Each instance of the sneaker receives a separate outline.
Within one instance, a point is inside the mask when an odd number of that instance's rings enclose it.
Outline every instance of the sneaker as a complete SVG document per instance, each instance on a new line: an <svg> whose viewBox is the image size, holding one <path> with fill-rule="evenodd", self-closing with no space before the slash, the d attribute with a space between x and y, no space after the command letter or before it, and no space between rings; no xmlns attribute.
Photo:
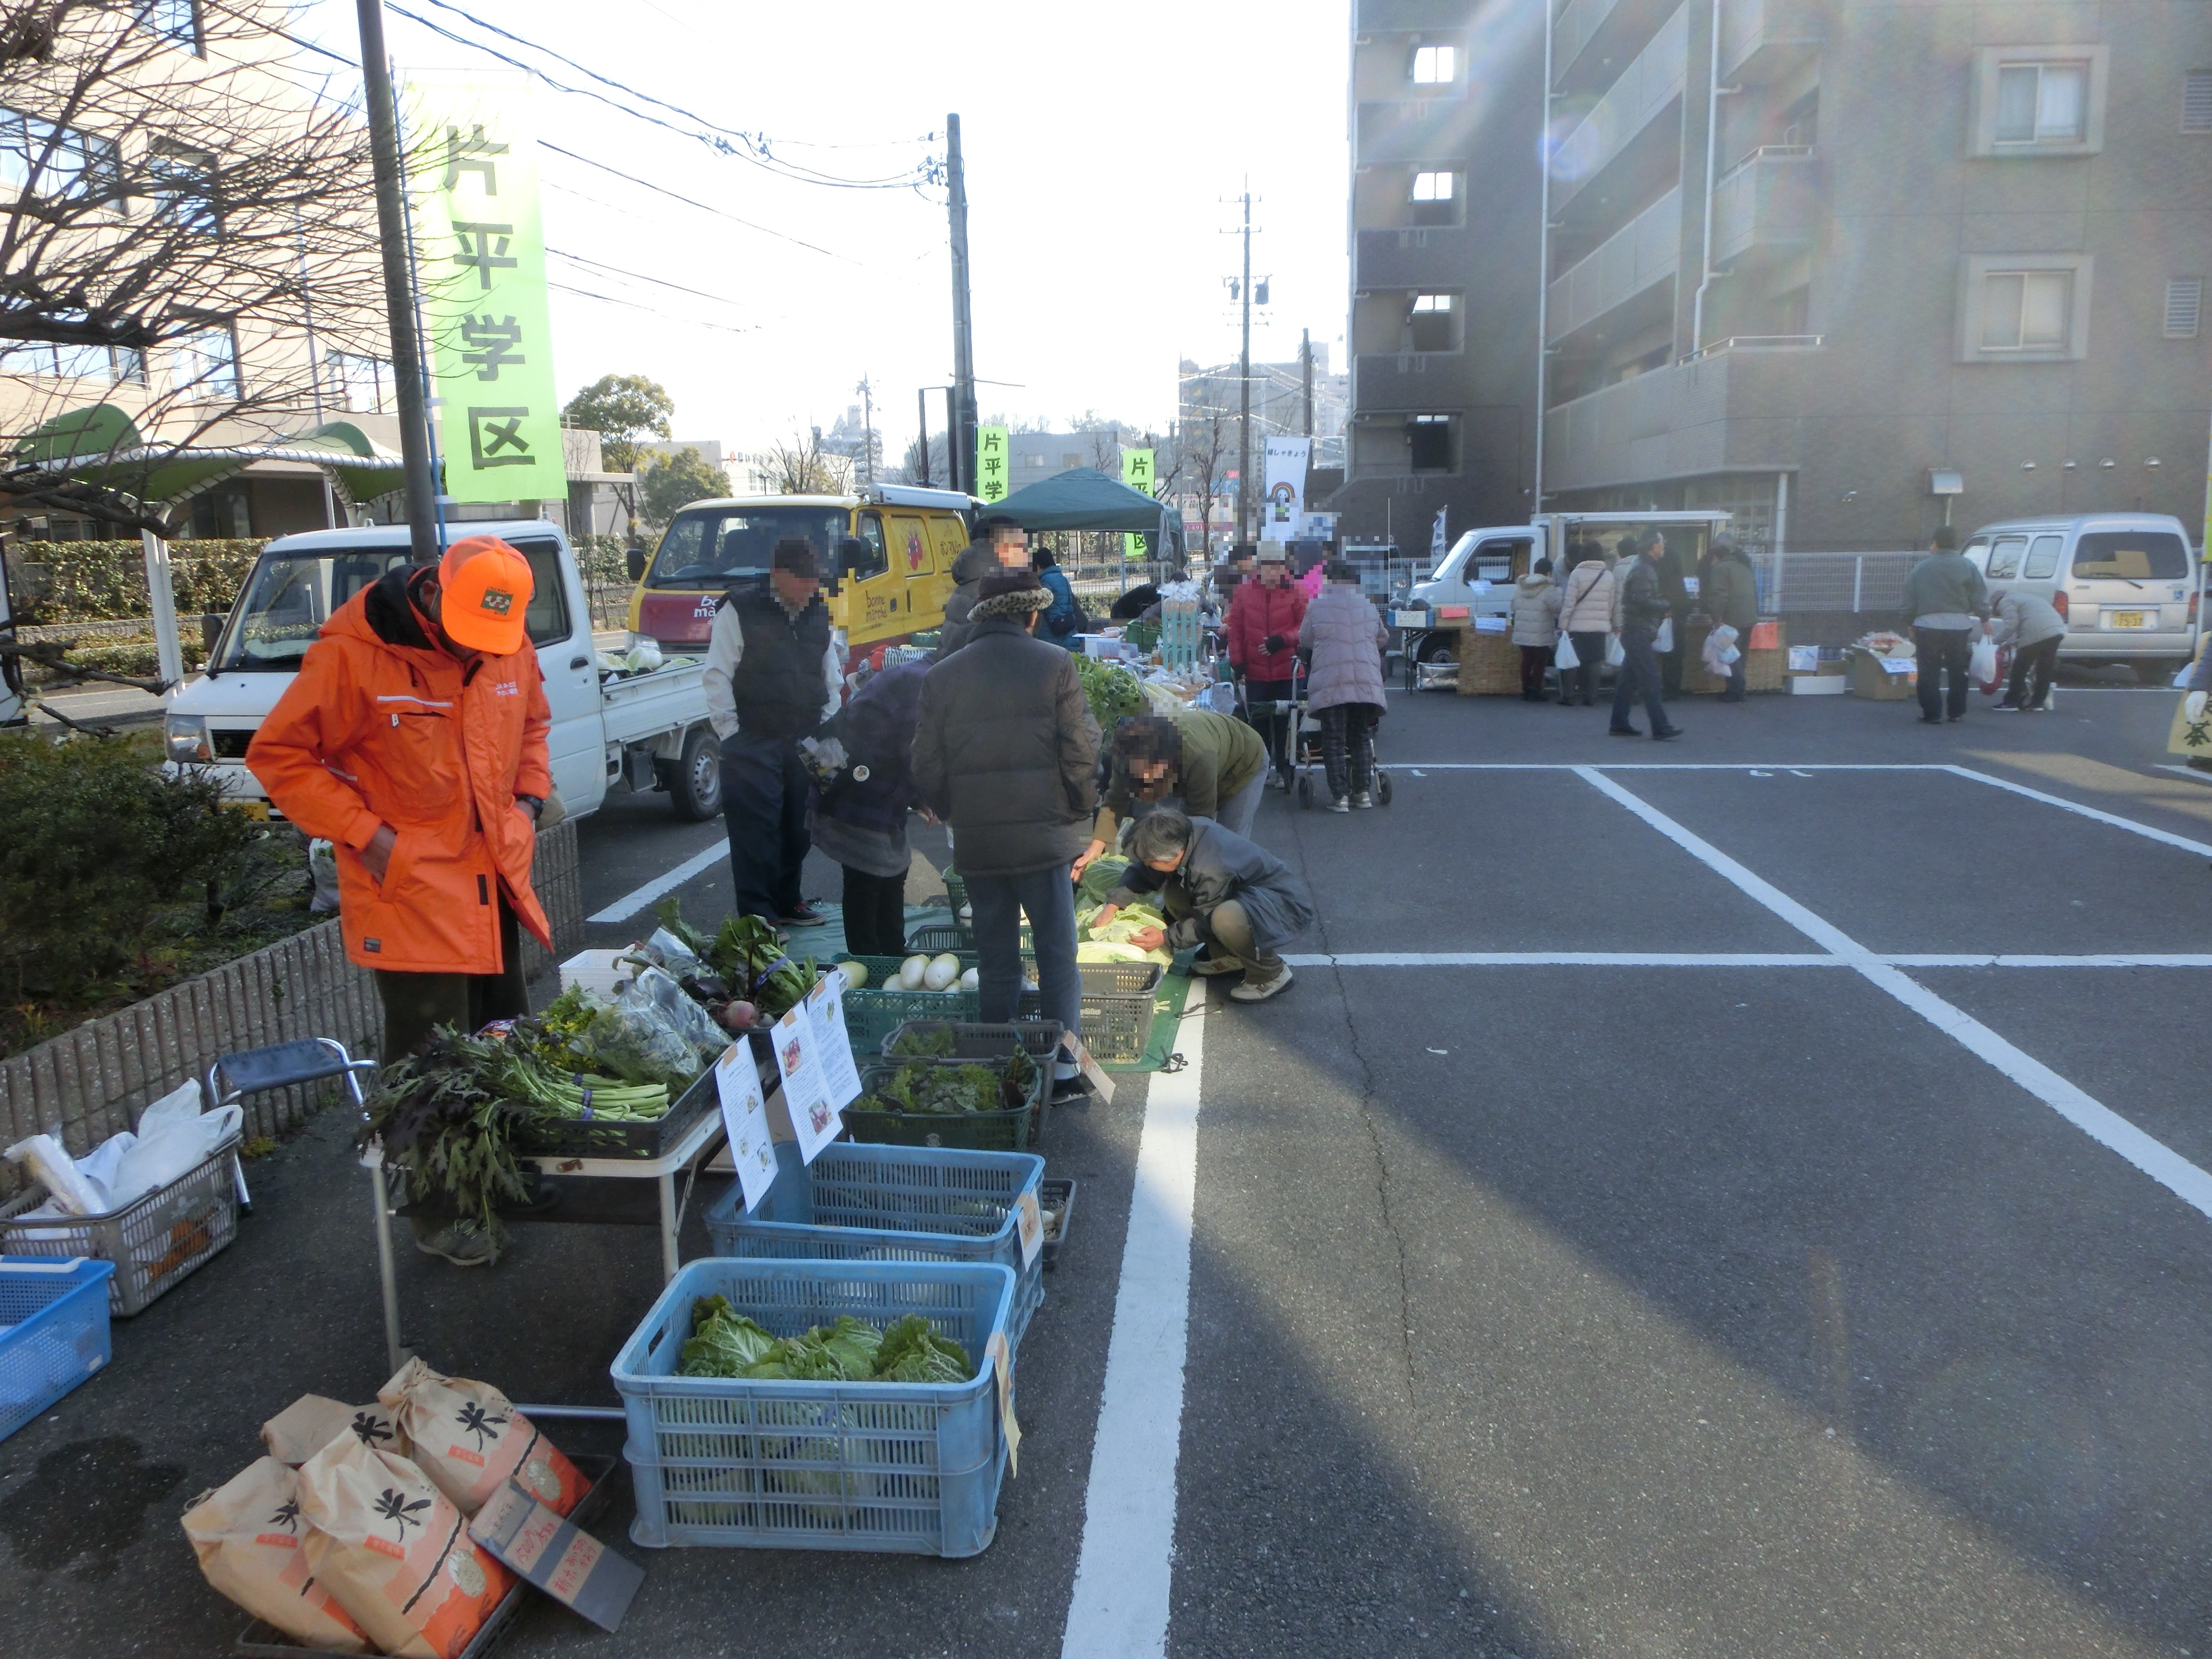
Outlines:
<svg viewBox="0 0 2212 1659"><path fill-rule="evenodd" d="M2013 713L2023 713L2027 711L2022 706L2010 702L2001 702L1993 705L1990 712Z"/></svg>
<svg viewBox="0 0 2212 1659"><path fill-rule="evenodd" d="M1202 957L1194 960L1189 969L1193 975L1200 976L1216 976L1244 971L1245 965L1241 959L1232 957Z"/></svg>
<svg viewBox="0 0 2212 1659"><path fill-rule="evenodd" d="M1641 729L1630 726L1609 726L1607 734L1618 737L1641 737L1644 735Z"/></svg>
<svg viewBox="0 0 2212 1659"><path fill-rule="evenodd" d="M1048 1104L1055 1108L1070 1106L1087 1102L1091 1095L1090 1086L1079 1074L1073 1077L1054 1079L1048 1098Z"/></svg>
<svg viewBox="0 0 2212 1659"><path fill-rule="evenodd" d="M1963 714L1954 714L1948 716L1949 722L1955 723L1961 721L1964 718Z"/></svg>
<svg viewBox="0 0 2212 1659"><path fill-rule="evenodd" d="M1353 807L1364 810L1373 808L1376 804L1371 791L1360 791L1352 797L1351 804Z"/></svg>
<svg viewBox="0 0 2212 1659"><path fill-rule="evenodd" d="M417 1233L415 1241L416 1249L461 1267L495 1265L501 1252L490 1236L478 1229L454 1223L428 1237Z"/></svg>
<svg viewBox="0 0 2212 1659"><path fill-rule="evenodd" d="M777 919L785 927L805 928L823 926L828 919L808 902L801 901L788 912Z"/></svg>
<svg viewBox="0 0 2212 1659"><path fill-rule="evenodd" d="M1655 740L1662 741L1672 740L1683 735L1684 729L1678 726L1671 726L1666 729L1654 732L1650 734Z"/></svg>
<svg viewBox="0 0 2212 1659"><path fill-rule="evenodd" d="M1327 810L1333 812L1349 812L1351 806L1349 800L1343 797L1338 797L1331 799L1328 805Z"/></svg>
<svg viewBox="0 0 2212 1659"><path fill-rule="evenodd" d="M1255 1002L1266 1000L1287 988L1293 982L1293 973L1285 964L1273 978L1256 980L1248 976L1244 981L1231 988L1229 994L1233 1000L1247 1002Z"/></svg>
<svg viewBox="0 0 2212 1659"><path fill-rule="evenodd" d="M1288 792L1291 787L1287 775L1279 772L1268 774L1266 787L1279 792Z"/></svg>

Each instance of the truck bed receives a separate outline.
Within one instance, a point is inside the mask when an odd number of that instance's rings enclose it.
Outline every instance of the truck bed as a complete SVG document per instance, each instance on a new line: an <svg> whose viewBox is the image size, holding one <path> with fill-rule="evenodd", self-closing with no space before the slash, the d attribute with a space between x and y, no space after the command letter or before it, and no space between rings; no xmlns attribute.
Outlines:
<svg viewBox="0 0 2212 1659"><path fill-rule="evenodd" d="M605 741L611 744L629 744L690 726L707 717L703 682L705 659L702 658L669 658L661 667L640 676L603 676L601 691Z"/></svg>

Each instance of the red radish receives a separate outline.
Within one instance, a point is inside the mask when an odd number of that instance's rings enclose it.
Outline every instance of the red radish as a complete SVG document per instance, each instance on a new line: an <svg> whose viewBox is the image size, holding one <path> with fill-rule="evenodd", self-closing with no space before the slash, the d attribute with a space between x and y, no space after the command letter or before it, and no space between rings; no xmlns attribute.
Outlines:
<svg viewBox="0 0 2212 1659"><path fill-rule="evenodd" d="M757 1010L753 1003L739 1000L733 1000L724 1004L720 1015L720 1022L732 1031L744 1031L749 1030L757 1020Z"/></svg>

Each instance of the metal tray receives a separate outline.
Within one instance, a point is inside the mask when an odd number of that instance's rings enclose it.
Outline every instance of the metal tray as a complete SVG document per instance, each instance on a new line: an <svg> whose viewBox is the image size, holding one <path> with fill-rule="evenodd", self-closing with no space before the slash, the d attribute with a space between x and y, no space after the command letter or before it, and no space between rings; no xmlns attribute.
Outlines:
<svg viewBox="0 0 2212 1659"><path fill-rule="evenodd" d="M241 1632L233 1648L235 1654L264 1656L269 1659L362 1659L362 1656L304 1648L257 1617ZM569 1461L592 1482L568 1519L581 1529L606 1508L613 1474L621 1465L621 1459L610 1455L569 1455ZM515 1584L456 1659L484 1659L505 1636L523 1604L526 1592L533 1588L518 1576Z"/></svg>

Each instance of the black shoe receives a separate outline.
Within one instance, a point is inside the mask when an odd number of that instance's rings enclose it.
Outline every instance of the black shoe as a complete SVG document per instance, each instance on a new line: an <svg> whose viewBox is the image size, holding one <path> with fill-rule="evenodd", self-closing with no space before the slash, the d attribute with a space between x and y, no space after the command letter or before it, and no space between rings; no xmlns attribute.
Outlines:
<svg viewBox="0 0 2212 1659"><path fill-rule="evenodd" d="M786 927L811 927L825 925L827 918L808 902L802 901L778 918L779 923Z"/></svg>
<svg viewBox="0 0 2212 1659"><path fill-rule="evenodd" d="M1964 717L1962 714L1954 714L1948 716L1948 722L1956 723L1962 720Z"/></svg>
<svg viewBox="0 0 2212 1659"><path fill-rule="evenodd" d="M1631 726L1609 726L1607 734L1618 737L1641 737L1645 734L1639 729Z"/></svg>
<svg viewBox="0 0 2212 1659"><path fill-rule="evenodd" d="M1933 717L1923 714L1918 717L1919 723L1933 725L1942 724L1941 717Z"/></svg>
<svg viewBox="0 0 2212 1659"><path fill-rule="evenodd" d="M1650 734L1655 740L1662 741L1671 740L1683 735L1683 727L1670 727L1665 730L1654 732Z"/></svg>

